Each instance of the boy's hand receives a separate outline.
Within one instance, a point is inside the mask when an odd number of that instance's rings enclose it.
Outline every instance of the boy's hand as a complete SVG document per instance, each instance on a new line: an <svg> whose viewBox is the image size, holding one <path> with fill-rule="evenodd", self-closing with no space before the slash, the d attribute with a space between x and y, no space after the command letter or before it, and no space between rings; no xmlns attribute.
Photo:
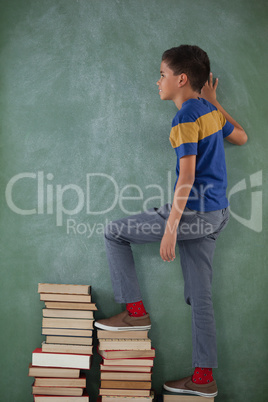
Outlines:
<svg viewBox="0 0 268 402"><path fill-rule="evenodd" d="M174 260L175 258L175 249L177 238L177 231L170 232L168 229L163 236L160 247L160 255L163 261L167 261L169 262Z"/></svg>
<svg viewBox="0 0 268 402"><path fill-rule="evenodd" d="M213 75L214 74L210 73L209 79L203 87L201 91L201 97L207 100L213 104L216 100L216 91L218 84L218 79L217 77L213 86Z"/></svg>

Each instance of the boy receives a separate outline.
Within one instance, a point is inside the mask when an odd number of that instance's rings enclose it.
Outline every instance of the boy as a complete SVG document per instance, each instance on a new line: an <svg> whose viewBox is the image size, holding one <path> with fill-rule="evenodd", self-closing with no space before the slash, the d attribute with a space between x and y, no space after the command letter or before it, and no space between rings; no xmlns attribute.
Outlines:
<svg viewBox="0 0 268 402"><path fill-rule="evenodd" d="M216 239L227 223L229 218L228 201L226 197L227 180L223 142L223 137L233 144L242 145L247 141L247 136L243 129L221 106L216 99L216 91L218 80L213 85L213 77L210 71L210 63L207 54L197 46L183 45L164 52L160 69L160 78L157 83L161 100L172 100L179 109L172 123L170 142L177 155L177 164L176 169L177 177L172 205L167 204L160 208L153 208L143 213L112 222L107 226L105 236L107 254L116 302L126 304L126 311L108 319L101 320L95 323L96 327L106 330L120 330L149 329L151 325L150 318L144 307L137 279L130 243L139 244L161 240L160 255L164 261L173 261L175 257L175 246L178 242L182 270L185 284L184 293L185 301L192 307L192 339L193 349L192 362L195 369L193 375L178 381L167 382L163 387L169 391L189 393L209 397L217 396L217 386L212 374L212 368L217 367L216 334L211 292L212 274L212 263Z"/></svg>

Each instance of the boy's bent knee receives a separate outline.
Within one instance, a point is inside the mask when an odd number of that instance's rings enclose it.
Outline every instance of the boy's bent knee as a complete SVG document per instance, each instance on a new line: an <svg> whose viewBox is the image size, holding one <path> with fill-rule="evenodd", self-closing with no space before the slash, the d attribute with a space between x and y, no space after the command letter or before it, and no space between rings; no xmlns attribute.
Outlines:
<svg viewBox="0 0 268 402"><path fill-rule="evenodd" d="M114 237L112 229L112 222L108 223L110 224L107 224L104 230L104 237L109 240Z"/></svg>
<svg viewBox="0 0 268 402"><path fill-rule="evenodd" d="M104 230L104 236L107 240L111 240L116 239L119 237L122 230L122 224L120 225L121 224L117 221L113 221L108 224L107 225Z"/></svg>

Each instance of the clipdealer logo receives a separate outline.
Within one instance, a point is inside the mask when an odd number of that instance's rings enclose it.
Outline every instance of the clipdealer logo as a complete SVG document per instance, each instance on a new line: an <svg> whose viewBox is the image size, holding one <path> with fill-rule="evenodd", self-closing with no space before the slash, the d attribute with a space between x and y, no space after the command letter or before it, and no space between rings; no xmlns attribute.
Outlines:
<svg viewBox="0 0 268 402"><path fill-rule="evenodd" d="M56 214L56 226L63 226L63 217L76 215L86 208L87 215L102 215L106 214L115 208L118 203L122 212L129 215L141 213L142 210L132 211L127 210L127 203L135 201L143 201L143 211L147 210L151 201L163 204L167 202L171 203L172 192L171 171L168 172L167 187L168 200L165 202L165 191L160 185L154 184L150 184L145 187L145 193L138 185L132 184L128 184L120 189L118 184L112 176L104 173L90 173L86 175L86 188L85 192L80 186L73 184L63 185L51 183L55 176L51 173L45 174L42 170L36 173L28 172L20 173L12 177L7 184L5 192L6 201L9 208L15 213L19 215L41 215L46 214L51 215ZM16 186L21 186L27 180L31 180L31 184L37 192L37 203L36 208L25 209L18 205L18 201L15 201L16 197ZM97 181L105 180L107 184L113 188L112 200L110 205L104 209L93 210L94 198L94 179L96 186ZM63 204L66 199L76 200L76 205L72 208L68 208ZM146 192L151 189L156 192L154 196L146 197ZM129 192L136 193L130 197Z"/></svg>
<svg viewBox="0 0 268 402"><path fill-rule="evenodd" d="M54 175L51 173L45 174L42 170L36 173L30 172L20 173L12 177L7 184L5 191L6 202L11 211L19 215L56 215L56 226L62 226L64 216L73 216L79 214L85 207L87 215L102 215L106 214L112 210L118 205L123 213L129 215L137 214L145 211L151 208L152 201L158 204L172 203L173 195L173 189L170 170L167 176L167 189L164 190L160 185L154 184L147 185L143 191L138 185L132 184L128 184L120 189L118 184L112 176L104 173L90 173L86 174L86 190L75 184L68 184L63 186L60 184L53 184ZM249 176L249 187L245 178L237 183L229 190L228 199L231 205L231 200L238 196L243 192L250 201L250 218L247 219L232 211L230 206L230 212L234 219L235 219L244 226L258 233L262 231L262 188L262 170L261 170ZM92 191L92 186L94 189L94 181L106 180L106 183L113 187L113 199L110 205L106 209L93 210L94 191ZM23 208L16 199L16 187L25 184L25 180L31 180L30 184L35 187L37 198L36 207L27 209ZM127 202L138 201L139 207L142 201L142 210L133 211L127 210ZM76 200L76 205L72 208L68 208L63 204L66 199ZM75 227L76 221L73 219L69 219L69 223L67 219L67 234L70 227L75 233ZM88 224L80 223L79 226L84 225L79 234L84 234L85 228ZM136 194L130 196L129 191ZM148 190L151 195L146 197ZM155 195L151 196L153 190Z"/></svg>
<svg viewBox="0 0 268 402"><path fill-rule="evenodd" d="M231 206L230 199L236 194L240 195L241 192L246 192L250 191L250 218L248 219L240 216L232 211L230 206L230 212L233 217L240 223L244 226L258 233L262 232L262 224L263 218L262 213L263 209L262 202L262 197L263 197L261 188L263 181L262 174L262 170L250 175L249 178L250 185L248 188L245 178L232 187L229 192L228 199Z"/></svg>

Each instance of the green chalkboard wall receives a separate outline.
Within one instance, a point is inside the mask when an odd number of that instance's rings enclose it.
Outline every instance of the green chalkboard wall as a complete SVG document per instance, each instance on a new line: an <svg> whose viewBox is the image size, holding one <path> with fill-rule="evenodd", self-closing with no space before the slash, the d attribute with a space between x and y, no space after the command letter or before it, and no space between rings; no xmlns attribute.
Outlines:
<svg viewBox="0 0 268 402"><path fill-rule="evenodd" d="M218 333L219 367L214 373L219 389L218 402L263 402L267 400L267 242L267 151L268 147L267 122L267 1L229 0L218 2L211 0L1 0L1 25L1 96L1 169L1 277L0 281L1 317L0 345L1 351L0 400L4 402L31 402L31 378L27 377L32 351L41 344L41 312L43 305L37 293L38 282L92 284L93 299L98 305L97 319L122 311L123 307L114 303L103 240L103 228L108 221L170 201L175 177L175 154L169 143L170 124L176 112L174 103L159 100L156 82L159 77L161 54L166 49L183 43L196 44L208 51L214 75L219 77L218 97L224 107L243 125L249 136L249 142L241 148L226 143L226 155L232 216L228 227L218 240L214 268L214 302ZM171 264L164 264L159 256L159 244L134 247L144 302L152 317L151 339L156 352L152 386L160 394L163 381L191 374L191 328L190 309L183 300L183 280L178 258ZM91 401L97 400L100 358L94 356L92 370L86 374Z"/></svg>

